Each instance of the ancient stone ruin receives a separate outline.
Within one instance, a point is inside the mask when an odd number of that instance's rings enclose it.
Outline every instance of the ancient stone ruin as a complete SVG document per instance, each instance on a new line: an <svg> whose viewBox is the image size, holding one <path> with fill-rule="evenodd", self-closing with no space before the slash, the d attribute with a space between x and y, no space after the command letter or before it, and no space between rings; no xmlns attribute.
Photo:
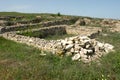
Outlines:
<svg viewBox="0 0 120 80"><path fill-rule="evenodd" d="M72 60L76 60L85 62L86 63L97 59L110 52L111 51L113 51L114 46L113 46L108 43L102 43L98 41L97 41L94 39L90 39L89 37L85 36L77 36L73 37L67 38L65 40L61 40L54 46L55 52L55 54L62 55L71 56L72 58Z"/></svg>
<svg viewBox="0 0 120 80"><path fill-rule="evenodd" d="M68 24L70 20L74 20L76 19L71 19L69 20L52 21L54 22L50 21L46 22L43 23L29 24L20 25L8 26L2 27L4 26L0 26L0 30L1 36L7 39L12 40L16 42L23 43L33 46L41 50L44 50L52 52L54 54L62 56L71 56L72 61L73 60L82 61L86 63L97 60L101 57L105 55L111 51L113 51L114 46L108 43L102 43L98 41L97 42L94 38L95 35L99 35L99 34L102 30L101 28L97 27L83 27L79 26L82 25L82 26L89 23L89 22L90 21L85 19L83 20L78 19L81 21L76 20L76 23L71 25L72 24ZM32 29L31 26L30 27L31 28L30 31L33 33L44 34L41 36L53 35L57 33L62 34L74 34L78 36L69 37L64 39L56 40L45 40L44 38L40 37L39 38L34 36L33 37L21 35L18 33L22 33L28 31L30 30L26 30L29 26L30 25L32 25ZM41 27L37 27L36 29L36 25L43 26ZM88 22L86 22L87 20Z"/></svg>

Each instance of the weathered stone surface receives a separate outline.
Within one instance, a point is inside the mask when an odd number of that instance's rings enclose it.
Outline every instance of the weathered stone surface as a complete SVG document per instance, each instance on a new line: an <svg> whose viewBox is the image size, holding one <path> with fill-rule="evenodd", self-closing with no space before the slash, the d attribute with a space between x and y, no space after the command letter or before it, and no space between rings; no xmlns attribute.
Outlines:
<svg viewBox="0 0 120 80"><path fill-rule="evenodd" d="M79 54L75 54L72 58L72 60L78 60L80 58L80 54L78 53Z"/></svg>
<svg viewBox="0 0 120 80"><path fill-rule="evenodd" d="M70 44L66 46L65 49L67 50L71 49L74 45L72 44Z"/></svg>
<svg viewBox="0 0 120 80"><path fill-rule="evenodd" d="M53 47L53 44L54 46L57 41L50 42L43 39L31 37L19 35L16 34L11 32L12 33L6 33L2 34L3 37L7 39L13 40L17 42L24 43L28 45L34 46L35 47L39 49L47 50L51 51ZM57 47L58 47L58 46L57 45ZM61 47L61 46L60 45L60 47Z"/></svg>
<svg viewBox="0 0 120 80"><path fill-rule="evenodd" d="M66 56L72 56L72 52L66 52Z"/></svg>
<svg viewBox="0 0 120 80"><path fill-rule="evenodd" d="M105 49L104 49L106 53L108 53L113 50L114 46L111 45L107 43L105 43L104 46Z"/></svg>
<svg viewBox="0 0 120 80"><path fill-rule="evenodd" d="M78 36L74 37L66 38L65 40L61 40L61 41L57 43L65 46L60 50L63 50L63 53L61 54L69 56L69 55L71 56L72 54L72 60L76 60L85 62L85 63L89 62L93 60L95 60L101 57L109 52L113 50L114 46L111 45L107 43L102 43L93 39L88 38L90 37L84 36Z"/></svg>

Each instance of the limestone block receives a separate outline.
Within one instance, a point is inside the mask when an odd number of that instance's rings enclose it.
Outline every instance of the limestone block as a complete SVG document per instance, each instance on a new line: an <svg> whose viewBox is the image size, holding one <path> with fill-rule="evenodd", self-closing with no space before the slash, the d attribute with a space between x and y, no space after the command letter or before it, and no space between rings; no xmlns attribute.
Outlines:
<svg viewBox="0 0 120 80"><path fill-rule="evenodd" d="M72 58L72 60L78 60L80 58L80 54L78 53L79 54L75 54Z"/></svg>
<svg viewBox="0 0 120 80"><path fill-rule="evenodd" d="M105 43L104 46L105 49L104 49L106 53L108 53L113 50L114 46L111 45L107 43Z"/></svg>
<svg viewBox="0 0 120 80"><path fill-rule="evenodd" d="M65 49L67 50L71 49L74 45L75 44L70 44L66 46Z"/></svg>

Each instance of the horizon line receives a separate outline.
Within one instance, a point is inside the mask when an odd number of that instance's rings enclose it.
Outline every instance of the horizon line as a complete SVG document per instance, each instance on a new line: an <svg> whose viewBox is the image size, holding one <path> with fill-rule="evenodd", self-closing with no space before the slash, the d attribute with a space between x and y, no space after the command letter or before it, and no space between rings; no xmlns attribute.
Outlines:
<svg viewBox="0 0 120 80"><path fill-rule="evenodd" d="M120 20L120 18L115 18L103 17L91 16L80 15L74 14L67 14L63 13L63 14L60 12L55 12L57 13L53 12L54 13L50 12L28 12L16 11L0 11L0 13L3 12L9 12L7 13L11 12L12 14L12 12L19 13L32 14L55 14L60 13L62 15L72 16L83 17L95 18L104 19L109 19Z"/></svg>

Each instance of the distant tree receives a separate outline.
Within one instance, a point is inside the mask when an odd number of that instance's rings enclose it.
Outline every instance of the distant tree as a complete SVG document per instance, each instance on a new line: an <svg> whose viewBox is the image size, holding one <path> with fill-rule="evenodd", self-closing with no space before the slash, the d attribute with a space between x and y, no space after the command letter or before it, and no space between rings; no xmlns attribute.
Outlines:
<svg viewBox="0 0 120 80"><path fill-rule="evenodd" d="M61 16L60 11L59 13L58 11L57 16Z"/></svg>

